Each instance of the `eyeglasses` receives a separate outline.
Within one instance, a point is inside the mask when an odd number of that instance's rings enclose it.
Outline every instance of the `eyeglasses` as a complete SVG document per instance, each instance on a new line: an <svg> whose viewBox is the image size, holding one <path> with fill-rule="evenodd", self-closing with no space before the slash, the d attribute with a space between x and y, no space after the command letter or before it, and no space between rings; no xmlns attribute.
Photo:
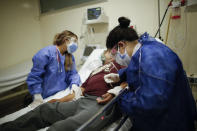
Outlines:
<svg viewBox="0 0 197 131"><path fill-rule="evenodd" d="M72 37L65 37L67 38L63 41L68 40L70 42L74 42L78 44L78 40L76 38Z"/></svg>
<svg viewBox="0 0 197 131"><path fill-rule="evenodd" d="M77 39L73 37L70 37L69 41L70 40L72 42L78 43Z"/></svg>

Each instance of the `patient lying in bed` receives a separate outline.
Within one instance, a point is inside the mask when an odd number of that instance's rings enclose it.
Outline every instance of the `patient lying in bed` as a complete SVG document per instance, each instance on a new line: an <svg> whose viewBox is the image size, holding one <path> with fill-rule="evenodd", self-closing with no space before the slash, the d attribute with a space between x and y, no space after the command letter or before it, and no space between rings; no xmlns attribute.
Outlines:
<svg viewBox="0 0 197 131"><path fill-rule="evenodd" d="M105 103L112 99L113 95L107 92L109 91L109 90L118 85L120 83L116 83L112 85L105 83L104 79L104 75L111 73L117 73L118 70L122 68L122 66L121 66L114 61L109 62L105 64L105 65L98 68L92 72L86 81L82 84L81 88L84 96L74 101L66 102L65 101L73 100L71 99L75 98L75 92L67 96L60 99L55 99L48 102L40 106L20 117L13 121L5 123L0 126L0 130L3 131L16 130L14 131L28 130L28 131L32 130L36 130L49 126L51 127L47 130L56 130L61 131L68 130L70 131L75 130L79 127L95 114L103 107L103 104L97 104L100 103ZM123 84L120 86L124 87L127 85ZM98 99L98 97L104 98L102 99Z"/></svg>

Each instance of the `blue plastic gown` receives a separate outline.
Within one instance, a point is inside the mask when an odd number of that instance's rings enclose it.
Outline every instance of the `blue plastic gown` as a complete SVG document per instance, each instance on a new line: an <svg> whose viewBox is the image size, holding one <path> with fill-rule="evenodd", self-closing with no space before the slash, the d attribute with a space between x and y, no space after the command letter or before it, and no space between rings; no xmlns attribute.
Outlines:
<svg viewBox="0 0 197 131"><path fill-rule="evenodd" d="M33 62L33 66L30 73L29 74L26 82L27 82L29 90L32 95L38 93L42 94L42 97L45 98L50 96L60 91L65 89L73 84L79 85L80 83L80 77L77 72L76 69L74 57L72 56L73 64L73 68L69 71L65 71L64 64L65 59L65 55L62 56L58 50L57 51L56 46L52 45L53 46L48 46L42 49L36 54L35 55L32 60ZM59 56L59 63L58 61L57 52Z"/></svg>
<svg viewBox="0 0 197 131"><path fill-rule="evenodd" d="M181 62L177 55L165 45L156 41L146 33L138 40L142 45L140 49L136 52L132 58L128 67L119 71L121 81L127 81L129 85L129 90L125 93L124 93L119 102L120 107L123 112L129 115L133 122L133 130L136 131L194 131L194 120L196 116L196 107L188 81Z"/></svg>

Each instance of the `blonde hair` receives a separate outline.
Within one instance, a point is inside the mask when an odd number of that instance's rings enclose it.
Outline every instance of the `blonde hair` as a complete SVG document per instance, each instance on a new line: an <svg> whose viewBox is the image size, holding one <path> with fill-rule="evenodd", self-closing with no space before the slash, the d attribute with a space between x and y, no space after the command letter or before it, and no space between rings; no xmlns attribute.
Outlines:
<svg viewBox="0 0 197 131"><path fill-rule="evenodd" d="M72 55L68 53L66 53L65 58L65 62L64 66L66 71L68 71L72 69L73 63L72 59Z"/></svg>
<svg viewBox="0 0 197 131"><path fill-rule="evenodd" d="M66 30L58 34L56 34L54 40L53 44L58 46L64 44L65 40L71 37L76 37L74 38L78 39L77 35L70 31ZM65 52L65 61L64 66L66 71L68 71L72 69L73 63L72 59L72 55L67 52Z"/></svg>

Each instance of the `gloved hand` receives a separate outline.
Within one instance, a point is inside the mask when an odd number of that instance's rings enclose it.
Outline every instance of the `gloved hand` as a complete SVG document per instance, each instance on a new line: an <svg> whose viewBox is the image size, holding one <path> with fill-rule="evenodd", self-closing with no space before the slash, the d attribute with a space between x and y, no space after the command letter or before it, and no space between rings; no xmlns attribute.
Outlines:
<svg viewBox="0 0 197 131"><path fill-rule="evenodd" d="M43 99L41 95L42 94L34 94L34 100L29 106L32 108L34 108L38 106L43 103L44 103Z"/></svg>
<svg viewBox="0 0 197 131"><path fill-rule="evenodd" d="M115 83L120 81L119 74L111 73L104 76L104 78L105 82L108 83Z"/></svg>
<svg viewBox="0 0 197 131"><path fill-rule="evenodd" d="M82 92L80 87L79 87L75 84L73 84L71 89L71 93L69 94L75 93L75 96L73 100L76 100L82 97L83 97Z"/></svg>
<svg viewBox="0 0 197 131"><path fill-rule="evenodd" d="M113 94L114 94L116 97L123 88L121 86L118 86L114 87L114 88L107 91L108 93Z"/></svg>

